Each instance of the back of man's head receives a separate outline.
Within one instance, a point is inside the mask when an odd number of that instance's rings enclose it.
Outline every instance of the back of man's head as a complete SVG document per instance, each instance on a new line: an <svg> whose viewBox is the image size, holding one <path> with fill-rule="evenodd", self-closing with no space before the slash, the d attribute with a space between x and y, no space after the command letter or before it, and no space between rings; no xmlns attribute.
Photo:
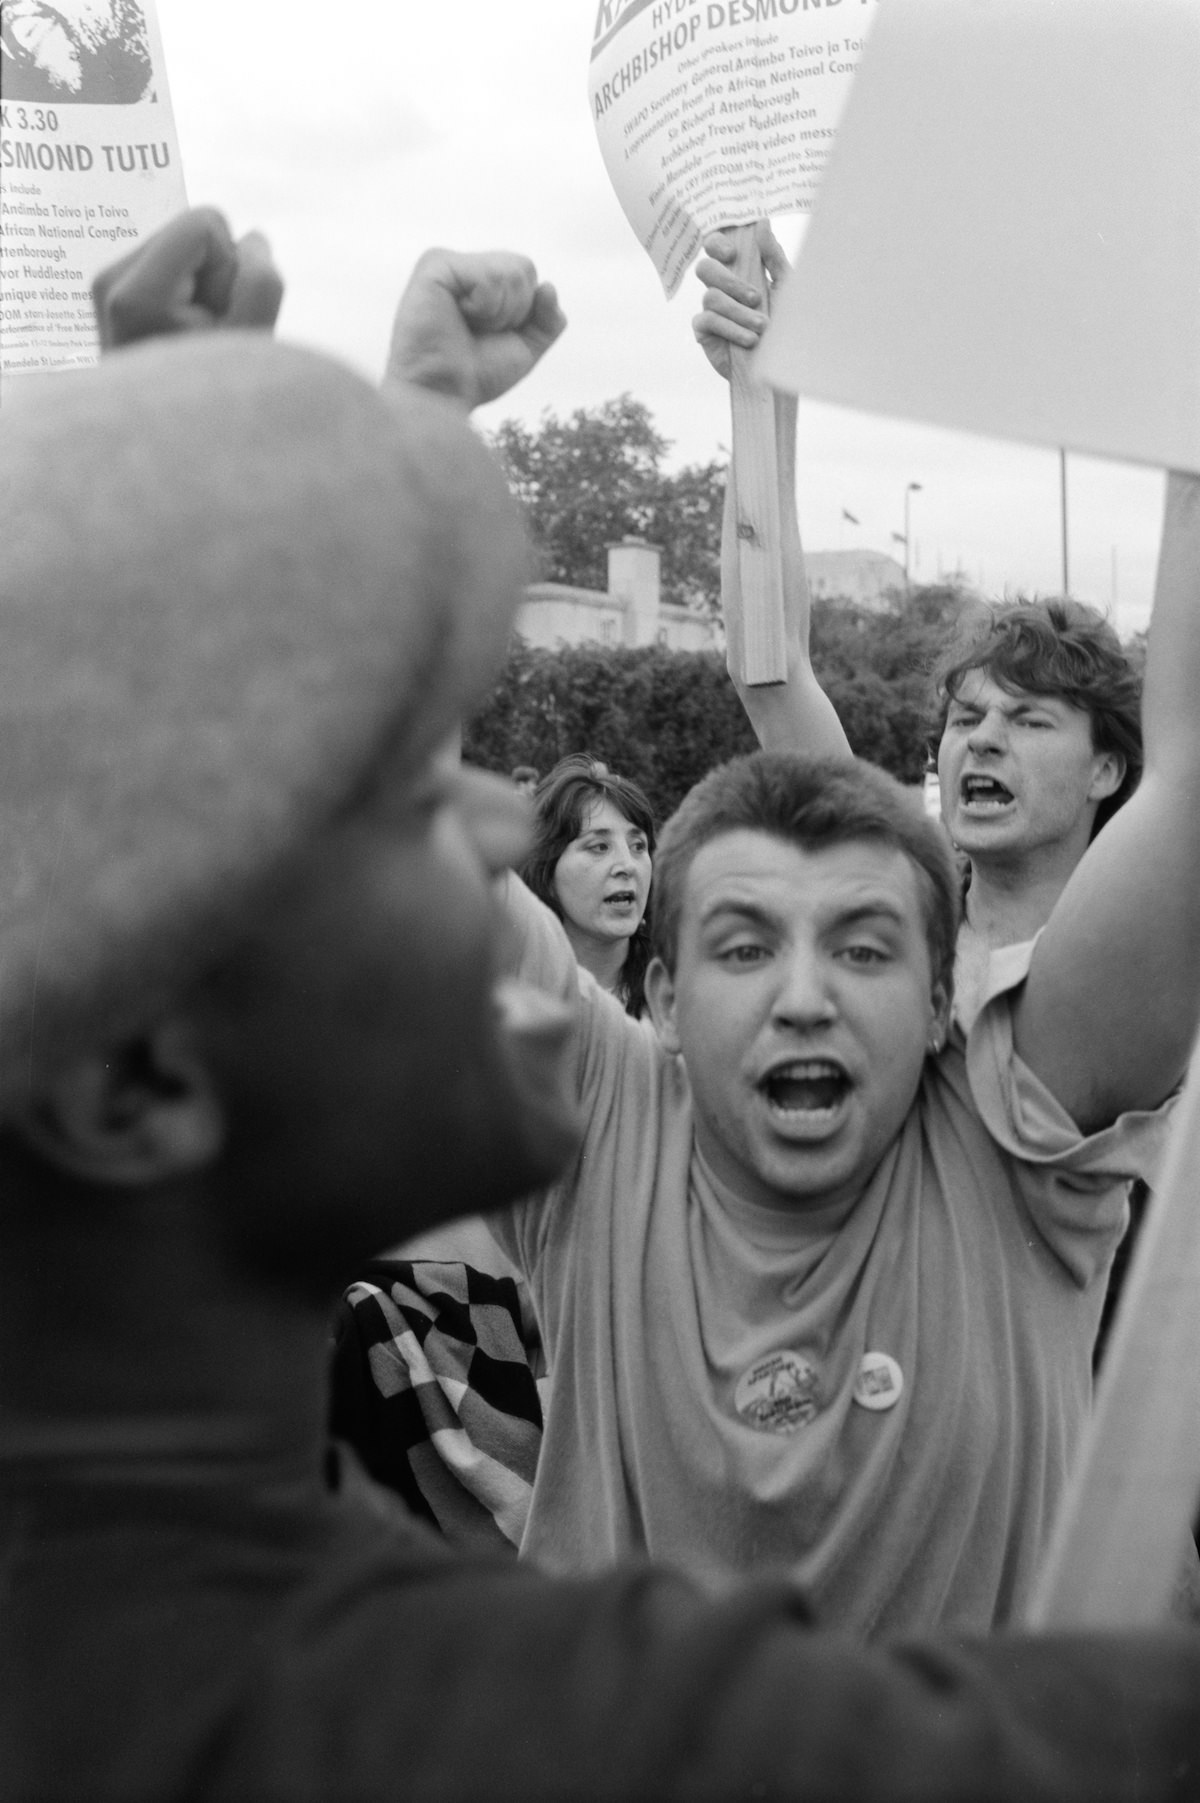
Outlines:
<svg viewBox="0 0 1200 1803"><path fill-rule="evenodd" d="M382 754L419 764L489 678L508 631L524 562L523 540L500 474L452 407L412 389L383 395L336 362L252 334L217 333L124 350L94 368L32 379L6 394L0 464L0 791L5 831L0 900L0 1108L19 1102L64 1058L140 1028L220 956L248 905L298 844L332 818Z"/></svg>
<svg viewBox="0 0 1200 1803"><path fill-rule="evenodd" d="M933 673L935 714L931 735L936 742L944 729L948 708L968 673L981 672L1007 690L1056 697L1089 715L1094 751L1115 753L1123 761L1124 775L1118 790L1099 804L1093 831L1098 831L1136 789L1142 771L1141 674L1111 626L1097 610L1068 598L998 604L971 616L938 661Z"/></svg>

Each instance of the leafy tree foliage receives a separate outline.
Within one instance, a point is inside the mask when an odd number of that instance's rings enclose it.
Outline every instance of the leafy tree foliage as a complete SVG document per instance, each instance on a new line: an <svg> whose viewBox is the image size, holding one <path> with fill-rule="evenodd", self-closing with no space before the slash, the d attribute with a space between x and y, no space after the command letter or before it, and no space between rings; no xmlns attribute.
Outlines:
<svg viewBox="0 0 1200 1803"><path fill-rule="evenodd" d="M669 473L662 467L671 444L655 430L649 410L627 393L594 409L579 409L563 420L548 409L535 430L516 420L504 421L490 439L525 510L537 554L540 579L603 590L607 583L606 546L629 536L644 538L662 549L662 592L665 600L717 610L719 595L719 550L725 467L719 460Z"/></svg>
<svg viewBox="0 0 1200 1803"><path fill-rule="evenodd" d="M512 644L501 679L489 699L464 732L463 754L466 760L507 774L519 763L530 763L544 775L566 753L586 751L643 787L660 818L666 817L696 780L721 761L753 749L756 742L718 652L674 652L662 647L612 648L588 644L553 651L530 647L517 637Z"/></svg>
<svg viewBox="0 0 1200 1803"><path fill-rule="evenodd" d="M822 599L813 604L810 646L814 670L836 708L853 750L909 784L920 781L927 765L935 714L931 692L931 671L943 649L974 602L956 587L932 586L896 595L882 607L867 609L844 600Z"/></svg>
<svg viewBox="0 0 1200 1803"><path fill-rule="evenodd" d="M513 643L499 684L463 735L467 760L504 773L524 762L544 773L565 753L585 750L640 784L664 819L695 781L718 763L754 748L755 740L718 652L673 652L662 647L612 648L589 644L554 651L532 648L518 638ZM962 594L952 589L925 589L878 611L826 600L814 604L812 640L815 667L840 716L854 751L910 783L920 782L928 760L929 671L963 608Z"/></svg>
<svg viewBox="0 0 1200 1803"><path fill-rule="evenodd" d="M500 772L528 762L544 773L566 752L586 750L641 784L663 818L708 768L754 747L754 739L718 653L583 646L552 651L534 649L517 639L495 691L464 734L467 759ZM720 530L726 467L720 461L664 473L668 442L656 431L647 408L626 393L596 409L579 409L564 421L548 410L535 431L514 420L503 422L491 441L528 516L543 579L603 590L607 582L606 547L630 535L661 545L664 598L718 610ZM928 765L936 718L929 677L955 628L980 605L958 587L919 587L868 609L841 598L817 600L812 611L811 654L817 675L839 714L853 750L906 783L919 783Z"/></svg>

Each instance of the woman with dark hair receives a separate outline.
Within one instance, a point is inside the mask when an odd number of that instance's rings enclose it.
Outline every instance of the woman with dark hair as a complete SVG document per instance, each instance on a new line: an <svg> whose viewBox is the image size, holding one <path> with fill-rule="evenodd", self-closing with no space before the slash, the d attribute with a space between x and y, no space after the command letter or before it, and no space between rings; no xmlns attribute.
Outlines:
<svg viewBox="0 0 1200 1803"><path fill-rule="evenodd" d="M612 773L605 764L584 754L565 756L539 784L534 796L537 810L534 847L521 872L528 886L560 917L578 962L635 1017L644 1011L644 975L650 954L648 906L656 826L650 803L637 783Z"/></svg>

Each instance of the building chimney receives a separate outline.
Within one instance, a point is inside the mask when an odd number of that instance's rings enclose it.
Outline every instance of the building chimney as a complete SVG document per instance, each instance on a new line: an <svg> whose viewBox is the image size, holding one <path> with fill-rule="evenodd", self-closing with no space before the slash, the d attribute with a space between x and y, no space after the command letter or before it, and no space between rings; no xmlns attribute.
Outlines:
<svg viewBox="0 0 1200 1803"><path fill-rule="evenodd" d="M631 647L656 643L659 627L660 577L661 550L641 538L630 537L607 547L608 571L608 592L623 609L623 642Z"/></svg>

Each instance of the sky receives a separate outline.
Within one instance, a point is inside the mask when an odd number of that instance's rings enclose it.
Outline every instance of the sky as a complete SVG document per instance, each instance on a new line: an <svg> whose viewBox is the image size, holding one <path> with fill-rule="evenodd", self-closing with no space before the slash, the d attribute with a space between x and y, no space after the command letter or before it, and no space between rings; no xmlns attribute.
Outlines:
<svg viewBox="0 0 1200 1803"><path fill-rule="evenodd" d="M730 438L728 391L697 349L690 326L701 296L694 274L670 302L616 200L601 159L587 101L587 71L596 0L195 0L156 0L189 202L219 205L236 232L265 230L287 283L279 334L337 354L373 378L381 374L394 304L418 255L429 246L524 251L555 286L569 321L567 332L523 385L475 415L485 431L514 416L534 425L546 409L563 416L628 392L647 406L670 445L670 467L725 456ZM808 550L879 549L902 559L907 493L913 578L931 582L953 571L986 595L1061 593L1064 587L1059 455L802 401L798 445L798 501L802 536ZM1072 454L1066 461L1069 591L1112 614L1122 635L1145 627L1161 523L1162 473ZM795 253L804 221L776 221L782 243Z"/></svg>

